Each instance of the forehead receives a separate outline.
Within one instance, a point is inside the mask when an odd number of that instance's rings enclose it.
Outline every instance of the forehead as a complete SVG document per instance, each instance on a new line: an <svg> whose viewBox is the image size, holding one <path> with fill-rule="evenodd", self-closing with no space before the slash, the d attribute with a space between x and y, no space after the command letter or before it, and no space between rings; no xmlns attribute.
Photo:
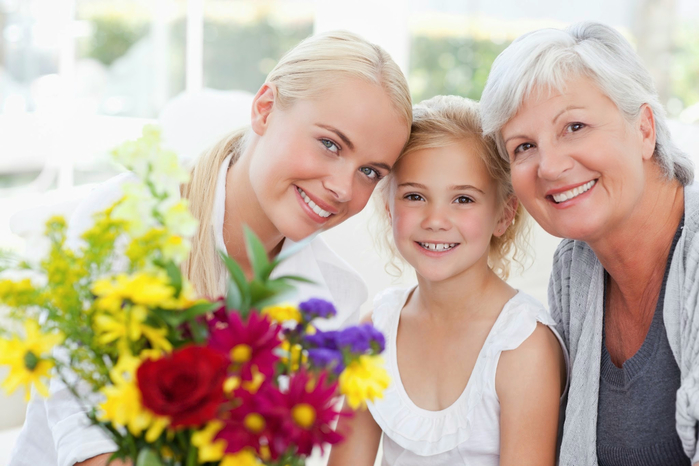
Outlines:
<svg viewBox="0 0 699 466"><path fill-rule="evenodd" d="M488 172L487 167L481 156L482 147L477 142L470 138L452 143L441 147L421 149L411 152L403 156L394 170L394 180L397 185L402 183L413 182L424 184L429 187L454 186L469 184L480 187L486 187L493 181Z"/></svg>

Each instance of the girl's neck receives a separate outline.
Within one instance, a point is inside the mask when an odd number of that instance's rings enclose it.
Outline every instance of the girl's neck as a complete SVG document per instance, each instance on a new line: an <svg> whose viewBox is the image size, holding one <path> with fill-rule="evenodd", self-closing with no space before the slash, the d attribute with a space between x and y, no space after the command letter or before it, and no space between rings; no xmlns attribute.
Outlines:
<svg viewBox="0 0 699 466"><path fill-rule="evenodd" d="M275 226L267 217L262 209L250 183L249 172L249 161L252 154L252 143L234 164L230 167L226 176L225 203L225 210L223 226L223 238L228 255L237 261L247 275L251 275L251 266L246 253L244 233L244 225L248 226L255 234L264 246L269 258L273 258L280 252L284 238Z"/></svg>
<svg viewBox="0 0 699 466"><path fill-rule="evenodd" d="M460 320L475 318L485 312L489 312L495 309L499 311L506 301L516 294L516 290L512 288L492 271L486 264L477 264L457 276L436 282L427 280L418 274L418 287L414 295L419 309L443 321Z"/></svg>

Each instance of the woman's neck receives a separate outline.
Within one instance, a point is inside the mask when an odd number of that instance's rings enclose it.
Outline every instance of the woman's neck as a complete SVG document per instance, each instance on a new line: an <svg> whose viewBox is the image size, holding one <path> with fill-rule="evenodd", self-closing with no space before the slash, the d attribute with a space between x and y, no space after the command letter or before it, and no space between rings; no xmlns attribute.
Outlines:
<svg viewBox="0 0 699 466"><path fill-rule="evenodd" d="M598 241L589 244L612 280L613 285L627 303L633 307L635 301L640 300L651 284L661 281L672 242L674 236L684 211L684 188L676 181L669 182L660 176L656 177L649 177L645 190L640 202L625 221Z"/></svg>
<svg viewBox="0 0 699 466"><path fill-rule="evenodd" d="M281 250L284 238L275 226L267 217L260 205L251 185L249 175L249 162L253 147L249 147L230 168L226 176L225 203L225 209L223 227L223 239L228 255L237 261L245 273L250 276L252 272L250 262L247 256L245 245L244 228L246 224L255 234L264 246L269 258L275 257Z"/></svg>

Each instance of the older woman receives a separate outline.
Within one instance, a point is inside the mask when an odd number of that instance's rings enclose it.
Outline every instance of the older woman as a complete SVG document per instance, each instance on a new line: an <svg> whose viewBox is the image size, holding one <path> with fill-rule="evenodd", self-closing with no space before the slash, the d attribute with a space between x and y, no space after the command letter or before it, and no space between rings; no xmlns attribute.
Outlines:
<svg viewBox="0 0 699 466"><path fill-rule="evenodd" d="M481 103L484 131L496 138L502 156L509 159L515 193L537 222L548 232L564 239L556 251L549 288L550 309L570 350L571 375L560 458L561 465L684 465L698 462L697 421L699 410L699 317L696 312L699 289L699 193L687 187L694 179L691 161L672 142L651 77L627 41L612 28L599 24L583 23L561 30L543 29L518 38L495 60Z"/></svg>

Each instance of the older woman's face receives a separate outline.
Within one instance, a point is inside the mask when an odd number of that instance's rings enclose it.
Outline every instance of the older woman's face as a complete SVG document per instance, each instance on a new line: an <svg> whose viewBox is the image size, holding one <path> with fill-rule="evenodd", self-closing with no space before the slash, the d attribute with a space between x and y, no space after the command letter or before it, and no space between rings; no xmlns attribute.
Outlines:
<svg viewBox="0 0 699 466"><path fill-rule="evenodd" d="M536 91L524 101L518 112L501 130L510 160L513 186L519 199L539 224L552 235L592 242L603 237L621 225L641 198L644 187L644 164L650 160L654 143L652 114L645 110L636 123L628 123L612 101L588 78L577 77L568 80L565 93ZM653 137L652 146L648 139L648 124Z"/></svg>

